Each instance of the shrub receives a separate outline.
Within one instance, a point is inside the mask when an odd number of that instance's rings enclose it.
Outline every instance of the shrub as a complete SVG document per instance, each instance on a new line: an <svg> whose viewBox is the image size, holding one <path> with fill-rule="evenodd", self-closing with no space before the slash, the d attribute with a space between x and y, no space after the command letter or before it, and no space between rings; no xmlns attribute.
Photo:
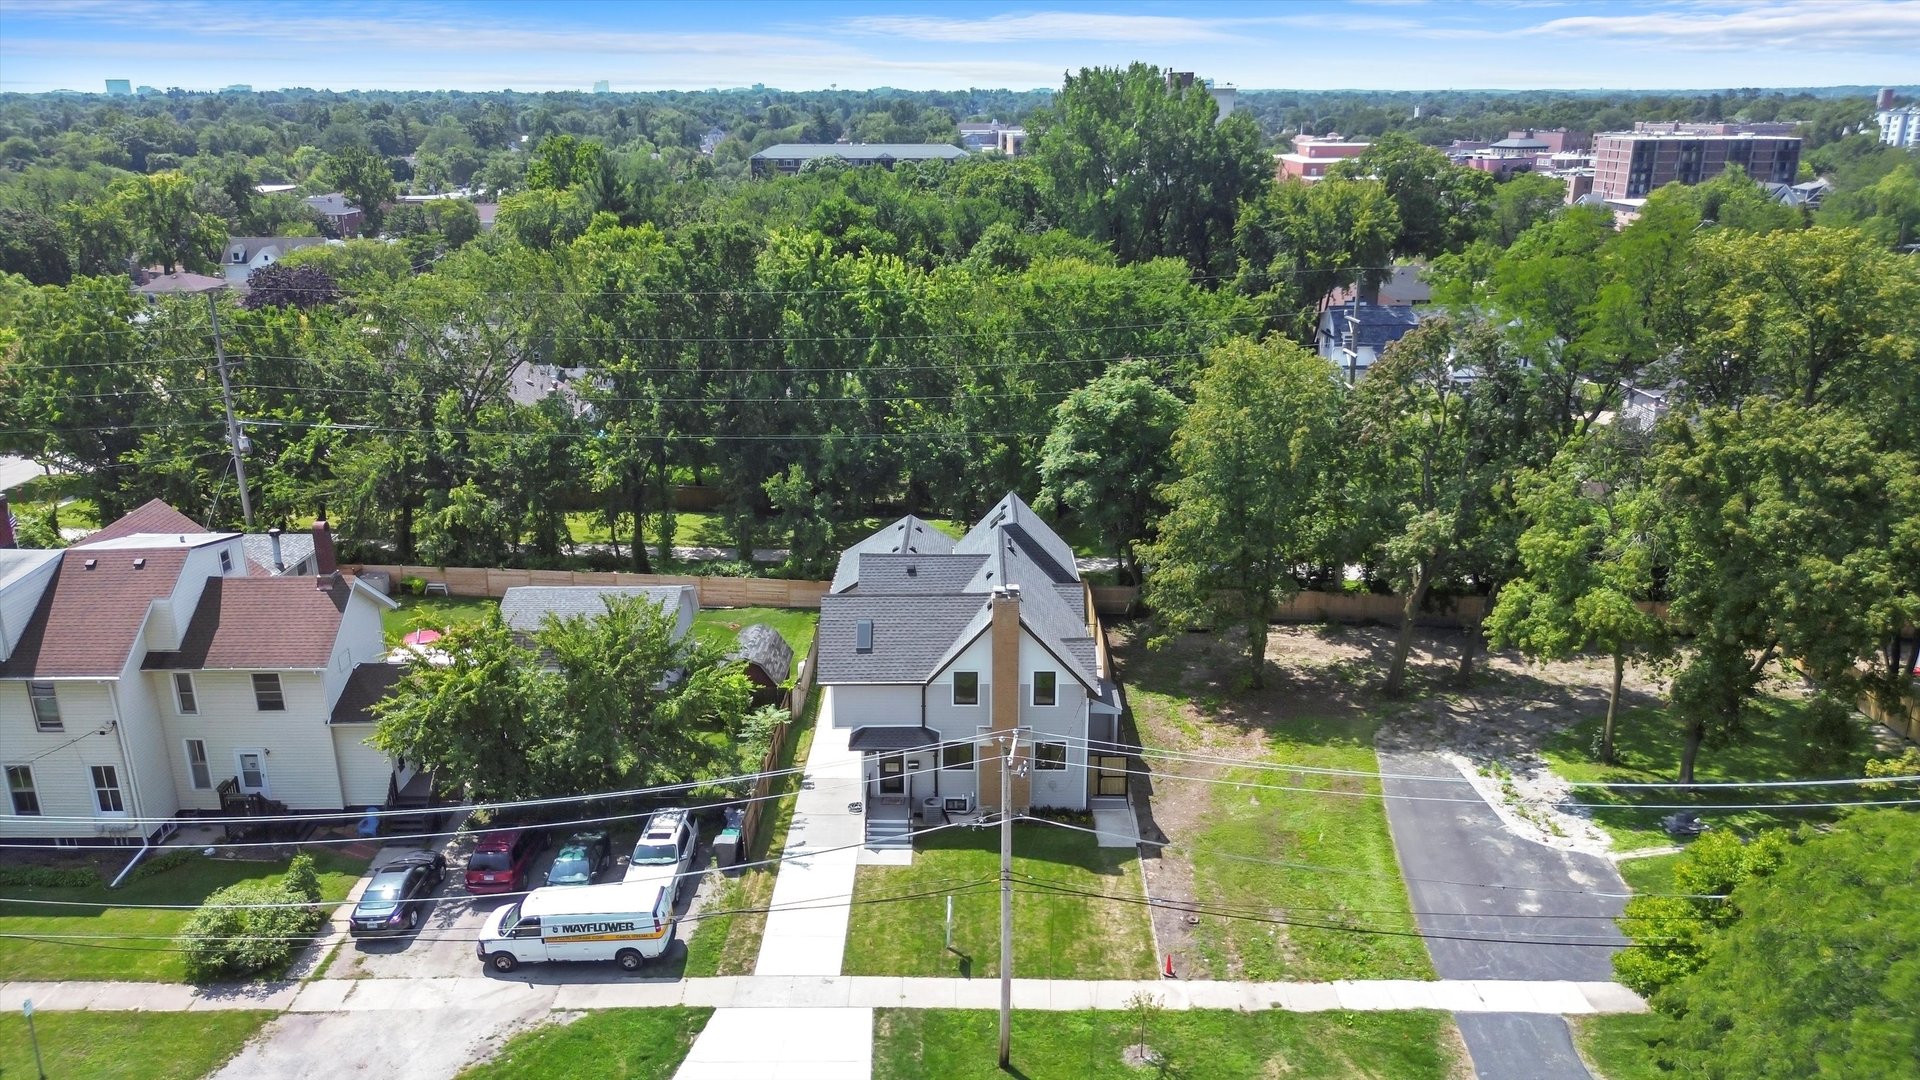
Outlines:
<svg viewBox="0 0 1920 1080"><path fill-rule="evenodd" d="M309 904L318 899L319 891L310 856L296 856L287 874L277 881L244 881L215 891L189 919L178 938L189 979L196 982L235 979L283 968L327 917L322 907L269 905Z"/></svg>
<svg viewBox="0 0 1920 1080"><path fill-rule="evenodd" d="M1920 775L1920 747L1908 747L1902 755L1869 760L1865 765L1864 776L1868 778L1891 777L1902 777ZM1898 789L1899 785L1891 782L1860 785L1863 791L1882 793Z"/></svg>
<svg viewBox="0 0 1920 1080"><path fill-rule="evenodd" d="M771 748L776 733L780 727L790 722L791 716L787 710L778 706L770 705L761 707L750 712L743 718L740 737L745 758L755 769Z"/></svg>
<svg viewBox="0 0 1920 1080"><path fill-rule="evenodd" d="M196 857L195 851L180 849L147 859L135 868L124 880L129 883L151 877L182 866Z"/></svg>
<svg viewBox="0 0 1920 1080"><path fill-rule="evenodd" d="M0 886L10 886L48 888L89 888L101 886L102 882L97 872L89 868L64 868L30 865L0 865Z"/></svg>
<svg viewBox="0 0 1920 1080"><path fill-rule="evenodd" d="M1704 834L1689 847L1674 872L1675 895L1641 895L1629 901L1623 914L1623 929L1636 945L1615 955L1614 971L1620 982L1644 996L1651 996L1698 969L1713 936L1738 920L1742 911L1731 895L1741 883L1775 873L1792 844L1786 830L1768 830L1745 843L1733 832L1717 831Z"/></svg>

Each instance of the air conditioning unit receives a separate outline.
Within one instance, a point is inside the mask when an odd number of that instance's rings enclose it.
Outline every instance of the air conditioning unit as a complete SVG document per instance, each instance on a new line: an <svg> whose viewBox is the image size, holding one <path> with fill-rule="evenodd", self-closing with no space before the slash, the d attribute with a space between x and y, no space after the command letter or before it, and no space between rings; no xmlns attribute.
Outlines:
<svg viewBox="0 0 1920 1080"><path fill-rule="evenodd" d="M974 805L974 797L970 794L945 797L943 807L946 812L953 813L971 813Z"/></svg>

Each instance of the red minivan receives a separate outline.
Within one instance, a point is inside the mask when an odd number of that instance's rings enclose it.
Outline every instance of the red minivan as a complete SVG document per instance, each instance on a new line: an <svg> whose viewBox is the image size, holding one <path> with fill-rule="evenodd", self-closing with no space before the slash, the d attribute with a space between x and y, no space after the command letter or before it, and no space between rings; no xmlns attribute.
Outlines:
<svg viewBox="0 0 1920 1080"><path fill-rule="evenodd" d="M465 886L469 894L491 894L525 891L536 858L547 845L547 832L539 828L521 828L490 832L481 836L466 863Z"/></svg>

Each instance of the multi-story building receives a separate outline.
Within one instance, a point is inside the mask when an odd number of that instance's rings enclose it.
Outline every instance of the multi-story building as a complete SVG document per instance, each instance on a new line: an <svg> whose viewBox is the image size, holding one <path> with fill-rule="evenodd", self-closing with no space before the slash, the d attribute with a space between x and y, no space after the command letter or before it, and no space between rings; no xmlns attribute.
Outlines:
<svg viewBox="0 0 1920 1080"><path fill-rule="evenodd" d="M752 175L758 177L773 173L798 173L809 161L825 158L836 158L850 165L891 167L899 162L953 160L967 157L970 152L955 145L917 143L895 144L826 143L822 144L775 144L751 156L750 165Z"/></svg>
<svg viewBox="0 0 1920 1080"><path fill-rule="evenodd" d="M1602 133L1595 137L1593 192L1606 200L1641 199L1667 183L1697 184L1711 179L1736 164L1759 183L1792 184L1797 178L1802 140L1795 137L1745 130L1741 125L1640 124L1633 132ZM1781 125L1750 125L1771 128Z"/></svg>
<svg viewBox="0 0 1920 1080"><path fill-rule="evenodd" d="M0 528L0 764L8 794L0 809L0 837L12 842L133 843L165 831L163 823L184 814L221 814L232 801L269 800L293 810L333 810L384 803L414 778L365 741L373 729L370 707L393 683L400 666L386 663L380 614L393 604L364 583L336 572L325 522L315 524L315 576L269 575L251 569L240 533L210 532L157 499L65 551L19 551Z"/></svg>
<svg viewBox="0 0 1920 1080"><path fill-rule="evenodd" d="M133 91L129 80L123 79L105 79L106 93L110 96L131 96Z"/></svg>
<svg viewBox="0 0 1920 1080"><path fill-rule="evenodd" d="M1897 109L1886 109L1876 113L1876 120L1879 128L1880 140L1884 145L1910 149L1920 147L1920 107L1912 105Z"/></svg>
<svg viewBox="0 0 1920 1080"><path fill-rule="evenodd" d="M1274 155L1276 180L1296 179L1311 183L1324 178L1329 167L1340 160L1358 156L1368 148L1369 142L1344 140L1337 132L1323 136L1300 135L1295 137L1293 152Z"/></svg>

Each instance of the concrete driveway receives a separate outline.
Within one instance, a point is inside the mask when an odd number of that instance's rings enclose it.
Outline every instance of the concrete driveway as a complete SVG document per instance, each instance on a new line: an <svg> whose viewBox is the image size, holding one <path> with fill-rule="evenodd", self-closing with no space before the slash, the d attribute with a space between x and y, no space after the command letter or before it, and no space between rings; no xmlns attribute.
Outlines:
<svg viewBox="0 0 1920 1080"><path fill-rule="evenodd" d="M1444 979L1611 981L1611 957L1627 942L1612 920L1621 912L1627 888L1612 863L1602 858L1551 848L1514 836L1467 783L1389 778L1382 782L1386 794L1473 802L1428 802L1388 799L1387 810L1392 835L1415 910L1438 975ZM1556 1016L1498 1013L1455 1016L1481 1080L1592 1080L1574 1052L1566 1022ZM1460 777L1458 769L1434 754L1381 751L1381 771L1411 776Z"/></svg>

